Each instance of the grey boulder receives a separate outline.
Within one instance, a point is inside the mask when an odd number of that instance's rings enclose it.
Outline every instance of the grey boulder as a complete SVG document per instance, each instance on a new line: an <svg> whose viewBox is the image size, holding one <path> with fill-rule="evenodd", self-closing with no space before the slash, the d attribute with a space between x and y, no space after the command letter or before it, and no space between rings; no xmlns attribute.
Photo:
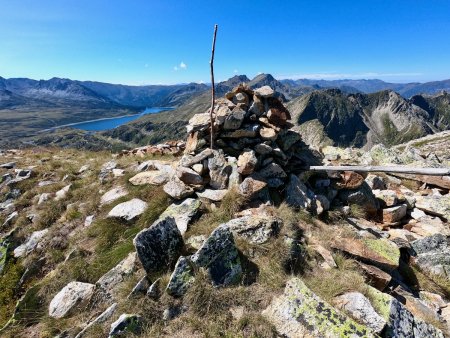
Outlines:
<svg viewBox="0 0 450 338"><path fill-rule="evenodd" d="M240 281L242 274L242 268L238 251L236 247L232 233L228 226L222 224L214 230L198 251L192 256L191 261L195 264L207 270L208 273L213 285L218 286L225 286L234 284Z"/></svg>
<svg viewBox="0 0 450 338"><path fill-rule="evenodd" d="M182 236L173 217L166 217L168 218L158 220L150 226L150 227L139 232L134 239L134 244L139 258L143 266L147 273L157 272L168 268L177 260L184 245Z"/></svg>
<svg viewBox="0 0 450 338"><path fill-rule="evenodd" d="M189 287L195 280L194 273L194 269L190 260L188 257L180 257L177 262L166 289L166 292L170 295L174 297L181 297L185 294Z"/></svg>
<svg viewBox="0 0 450 338"><path fill-rule="evenodd" d="M129 201L121 203L116 206L108 213L108 217L120 218L125 220L130 221L136 218L145 212L148 206L147 203L137 198L135 198Z"/></svg>

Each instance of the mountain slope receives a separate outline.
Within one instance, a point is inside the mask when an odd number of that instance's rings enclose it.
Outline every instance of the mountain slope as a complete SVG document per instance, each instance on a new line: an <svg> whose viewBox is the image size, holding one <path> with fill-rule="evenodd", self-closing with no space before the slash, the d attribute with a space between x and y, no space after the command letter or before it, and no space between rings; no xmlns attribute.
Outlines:
<svg viewBox="0 0 450 338"><path fill-rule="evenodd" d="M372 93L384 90L392 90L397 92L406 98L419 94L436 94L443 90L450 91L450 80L436 81L421 83L416 82L410 83L391 83L376 79L362 79L354 80L350 79L336 80L325 80L303 79L297 80L284 80L280 81L293 87L298 86L303 86L316 87L316 89L325 88L338 88L345 92L352 93L362 92L363 93Z"/></svg>
<svg viewBox="0 0 450 338"><path fill-rule="evenodd" d="M191 84L167 85L130 86L88 81L82 82L81 83L88 88L108 98L121 104L139 107L150 107L165 106L170 105L171 107L180 105L190 98L194 95L202 92L208 89L207 85L203 84L189 83Z"/></svg>
<svg viewBox="0 0 450 338"><path fill-rule="evenodd" d="M296 124L300 124L316 119L321 123L327 136L333 140L337 145L346 146L365 146L370 147L378 142L388 145L397 144L438 131L448 124L450 120L445 114L447 107L444 100L439 107L438 119L435 112L415 104L413 100L406 100L398 94L392 91L383 91L371 94L345 94L341 91L336 89L329 89L314 92L293 100L287 106L291 113Z"/></svg>
<svg viewBox="0 0 450 338"><path fill-rule="evenodd" d="M429 113L433 123L439 130L445 130L450 129L450 94L447 92L441 92L443 93L434 96L430 96L416 95L411 98L411 102L425 110Z"/></svg>

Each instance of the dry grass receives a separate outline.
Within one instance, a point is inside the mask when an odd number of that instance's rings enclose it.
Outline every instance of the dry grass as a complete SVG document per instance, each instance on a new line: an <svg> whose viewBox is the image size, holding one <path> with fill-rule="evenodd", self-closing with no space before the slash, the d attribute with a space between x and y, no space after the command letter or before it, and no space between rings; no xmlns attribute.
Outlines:
<svg viewBox="0 0 450 338"><path fill-rule="evenodd" d="M329 270L317 269L305 275L304 280L310 289L326 301L331 302L333 298L346 292L355 291L365 294L367 293L367 285L365 284L365 280L355 261L338 254L334 256L334 258L338 268Z"/></svg>
<svg viewBox="0 0 450 338"><path fill-rule="evenodd" d="M246 200L237 190L233 189L226 194L221 203L220 207L215 210L210 210L206 213L196 222L191 226L186 235L186 237L197 235L209 235L219 224L224 223L234 218L234 214L240 210L245 204Z"/></svg>
<svg viewBox="0 0 450 338"><path fill-rule="evenodd" d="M352 217L359 218L366 218L367 214L364 208L361 206L357 204L351 204L349 205L350 209L350 214Z"/></svg>

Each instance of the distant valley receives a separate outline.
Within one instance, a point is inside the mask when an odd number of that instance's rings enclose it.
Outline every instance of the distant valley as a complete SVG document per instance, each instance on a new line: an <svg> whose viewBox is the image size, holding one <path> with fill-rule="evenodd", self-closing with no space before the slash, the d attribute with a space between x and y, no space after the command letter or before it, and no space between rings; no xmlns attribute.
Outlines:
<svg viewBox="0 0 450 338"><path fill-rule="evenodd" d="M17 146L25 144L50 144L88 148L121 148L160 142L168 139L184 137L184 127L191 116L207 109L210 103L209 85L196 84L132 86L55 78L37 81L23 78L5 79L0 77L0 147ZM299 126L307 122L323 132L324 137L341 146L360 146L378 143L393 144L449 128L449 96L443 91L450 91L450 80L421 83L396 84L377 80L278 80L269 74L261 74L251 79L242 74L216 84L217 97L222 96L240 83L247 83L252 89L267 85L273 88L280 99L285 102L293 115L295 124ZM39 134L39 131L57 126L97 119L115 117L140 113L147 107L175 107L173 111L153 114L104 132L93 134L71 129Z"/></svg>

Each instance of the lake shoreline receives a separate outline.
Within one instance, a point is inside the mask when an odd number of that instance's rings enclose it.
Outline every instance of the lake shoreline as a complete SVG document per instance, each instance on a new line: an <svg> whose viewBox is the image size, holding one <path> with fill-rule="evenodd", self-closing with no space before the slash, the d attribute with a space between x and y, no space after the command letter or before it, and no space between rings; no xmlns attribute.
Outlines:
<svg viewBox="0 0 450 338"><path fill-rule="evenodd" d="M146 108L143 112L136 114L131 114L112 117L109 117L91 120L66 124L52 127L38 131L38 133L53 131L57 129L76 126L77 125L87 124L92 123L111 120L118 119L116 120L121 119L129 117L136 117L136 119L142 116L152 114L168 111L175 109L176 108L170 107L155 107L151 108ZM161 109L160 111L150 112L146 113L146 111L151 109ZM110 129L118 128L117 127L123 124L120 124L115 127ZM125 122L127 123L132 121L132 120ZM85 129L79 128L82 130L87 130Z"/></svg>

